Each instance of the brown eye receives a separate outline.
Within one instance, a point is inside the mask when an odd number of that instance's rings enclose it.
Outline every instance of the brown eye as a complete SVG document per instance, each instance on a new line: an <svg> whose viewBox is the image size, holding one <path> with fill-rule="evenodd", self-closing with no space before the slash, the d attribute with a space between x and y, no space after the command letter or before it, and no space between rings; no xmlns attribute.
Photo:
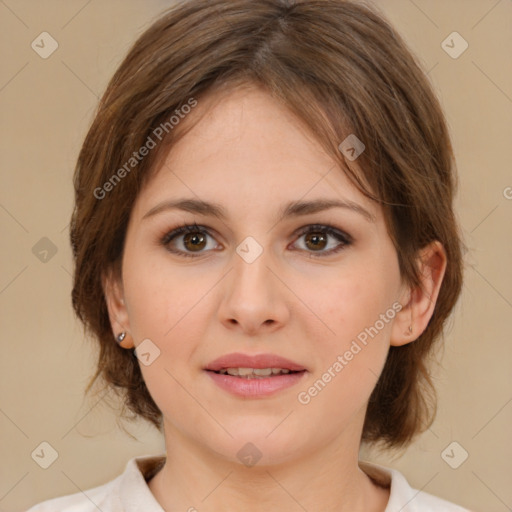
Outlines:
<svg viewBox="0 0 512 512"><path fill-rule="evenodd" d="M312 250L321 250L325 248L327 244L327 238L325 234L321 233L313 232L309 232L305 237L305 243L308 248Z"/></svg>
<svg viewBox="0 0 512 512"><path fill-rule="evenodd" d="M206 237L201 233L187 233L183 239L183 244L187 250L189 250L193 252L202 250L206 245Z"/></svg>
<svg viewBox="0 0 512 512"><path fill-rule="evenodd" d="M210 234L209 229L195 224L181 226L166 234L160 241L160 242L168 251L184 257L196 257L207 254L213 250L218 250L221 246L215 243L215 238ZM299 249L308 253L311 257L316 256L320 257L334 254L351 245L353 241L352 237L346 233L338 229L328 225L311 225L301 231L299 235L299 240L294 243L299 245Z"/></svg>
<svg viewBox="0 0 512 512"><path fill-rule="evenodd" d="M160 242L166 249L175 254L187 257L197 257L208 253L209 251L214 250L218 247L213 237L205 227L195 225L184 225L177 228L168 233L162 238Z"/></svg>
<svg viewBox="0 0 512 512"><path fill-rule="evenodd" d="M348 234L338 229L328 225L317 224L308 226L299 232L299 238L295 244L299 249L308 253L310 257L319 257L332 255L350 246L353 241L352 237Z"/></svg>

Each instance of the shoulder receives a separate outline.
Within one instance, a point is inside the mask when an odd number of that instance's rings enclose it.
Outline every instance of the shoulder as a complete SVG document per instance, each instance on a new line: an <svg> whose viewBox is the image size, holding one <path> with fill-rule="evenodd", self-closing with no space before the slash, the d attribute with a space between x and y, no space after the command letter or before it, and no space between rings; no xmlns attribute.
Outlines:
<svg viewBox="0 0 512 512"><path fill-rule="evenodd" d="M122 474L105 484L80 492L47 500L33 506L26 512L96 512L100 510L104 512L123 512L127 510L145 510L145 512L162 512L161 508L153 496L146 482L146 478L159 468L166 459L161 456L145 456L129 460Z"/></svg>
<svg viewBox="0 0 512 512"><path fill-rule="evenodd" d="M103 485L81 492L51 499L44 501L30 508L27 512L97 512L98 509L110 512L111 509L105 507L105 502L114 495L116 494L116 489L119 477Z"/></svg>
<svg viewBox="0 0 512 512"><path fill-rule="evenodd" d="M456 504L424 492L413 490L417 493L415 497L416 502L414 507L410 507L411 512L436 512L441 510L445 512L470 512L469 510ZM409 508L405 508L404 511L409 511Z"/></svg>
<svg viewBox="0 0 512 512"><path fill-rule="evenodd" d="M116 512L121 509L116 506L115 502L122 475L107 483L100 486L76 493L47 500L40 503L31 508L26 512L97 512L99 508L104 512Z"/></svg>
<svg viewBox="0 0 512 512"><path fill-rule="evenodd" d="M420 490L415 489L411 487L402 473L397 470L366 462L360 462L360 467L368 476L381 485L389 486L390 490L390 496L385 512L471 512L465 508Z"/></svg>

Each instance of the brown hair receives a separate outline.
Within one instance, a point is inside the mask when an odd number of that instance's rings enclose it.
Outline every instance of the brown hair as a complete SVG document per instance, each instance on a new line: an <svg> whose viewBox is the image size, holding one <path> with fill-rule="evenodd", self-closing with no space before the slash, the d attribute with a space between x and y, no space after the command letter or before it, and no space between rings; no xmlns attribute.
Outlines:
<svg viewBox="0 0 512 512"><path fill-rule="evenodd" d="M193 98L200 103L202 95L246 83L259 84L301 119L362 192L382 205L390 237L396 248L403 281L415 287L420 285L416 258L420 249L436 239L442 243L447 255L447 267L434 312L426 330L414 342L390 349L385 366L370 399L361 441L382 442L389 447L403 446L432 423L435 407L435 395L426 362L460 293L462 282L461 241L453 209L455 181L452 147L443 113L427 79L401 38L380 15L364 5L344 0L187 0L171 8L140 36L110 81L82 147L75 172L75 206L71 226L71 242L76 263L72 296L73 306L79 318L99 342L100 349L97 370L87 389L99 378L107 388L115 389L123 398L125 413L131 411L161 428L163 416L149 394L132 351L122 349L114 342L101 281L110 270L119 272L128 219L138 193L172 143L186 132L187 121L168 133L158 145L111 186L113 176L170 116ZM357 160L359 170L337 147L349 134L355 134L367 147Z"/></svg>

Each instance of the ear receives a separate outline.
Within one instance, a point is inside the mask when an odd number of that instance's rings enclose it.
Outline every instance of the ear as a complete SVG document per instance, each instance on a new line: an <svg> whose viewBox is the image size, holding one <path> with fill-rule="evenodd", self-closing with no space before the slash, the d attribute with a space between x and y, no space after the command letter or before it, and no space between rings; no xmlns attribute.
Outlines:
<svg viewBox="0 0 512 512"><path fill-rule="evenodd" d="M113 333L113 342L115 342L118 335L123 332L127 334L123 340L119 345L123 348L129 349L134 347L133 337L131 336L130 329L129 317L125 302L121 272L112 268L103 276L102 281L103 289L108 311L111 326Z"/></svg>
<svg viewBox="0 0 512 512"><path fill-rule="evenodd" d="M420 286L413 288L408 287L404 292L400 303L404 306L396 316L392 327L391 346L402 346L415 340L423 333L432 317L446 269L447 259L445 250L440 242L434 241L419 252L417 262L420 272Z"/></svg>

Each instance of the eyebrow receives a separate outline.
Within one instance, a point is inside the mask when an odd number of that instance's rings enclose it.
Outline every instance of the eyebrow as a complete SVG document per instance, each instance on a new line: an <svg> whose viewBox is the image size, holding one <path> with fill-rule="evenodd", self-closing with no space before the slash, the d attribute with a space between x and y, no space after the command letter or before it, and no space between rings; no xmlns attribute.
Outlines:
<svg viewBox="0 0 512 512"><path fill-rule="evenodd" d="M342 208L350 210L361 215L369 222L376 222L376 217L360 205L350 200L320 199L308 201L293 201L284 206L279 212L277 222L289 217L296 217L315 213L334 208ZM226 211L221 205L191 198L181 198L160 203L151 209L143 216L143 220L165 211L176 209L207 216L212 216L225 222L228 216Z"/></svg>

